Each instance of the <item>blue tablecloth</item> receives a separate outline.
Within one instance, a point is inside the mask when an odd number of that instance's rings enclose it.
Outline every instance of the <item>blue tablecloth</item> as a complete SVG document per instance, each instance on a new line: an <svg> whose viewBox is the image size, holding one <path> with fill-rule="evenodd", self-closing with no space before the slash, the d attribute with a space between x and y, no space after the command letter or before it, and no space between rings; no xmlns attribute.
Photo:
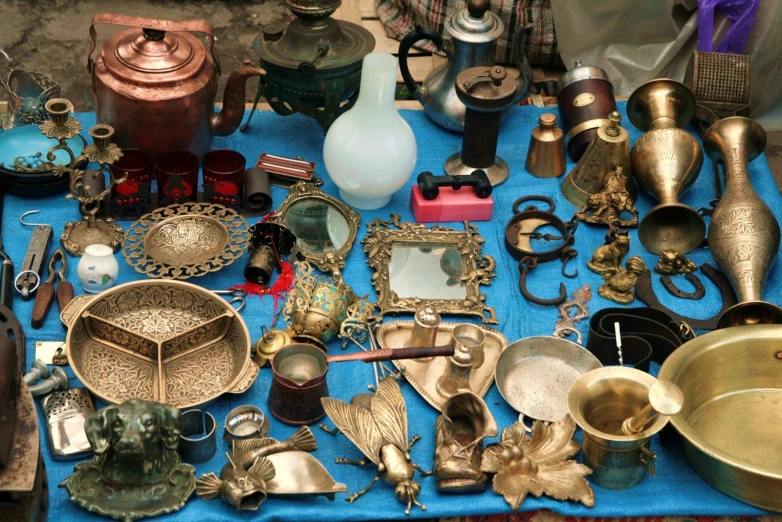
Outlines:
<svg viewBox="0 0 782 522"><path fill-rule="evenodd" d="M511 342L527 336L552 334L557 309L528 303L519 295L517 264L504 249L503 234L514 200L528 194L544 194L557 201L556 215L568 220L576 209L561 196L558 179L543 180L532 177L524 169L530 133L543 109L517 106L503 123L498 152L511 166L511 178L494 192L494 220L477 224L486 241L483 251L496 257L498 275L490 287L484 287L488 305L495 307L500 323L498 327ZM655 436L652 448L658 453L657 476L647 478L633 490L616 492L594 487L596 502L592 510L579 504L528 497L521 510L547 509L573 516L614 517L664 515L757 515L765 513L719 493L692 471L679 447L661 448ZM206 502L194 496L182 510L165 518L169 520L355 520L404 518L403 506L394 499L392 488L381 482L351 506L344 501L347 494L339 494L333 503L324 498L297 500L268 499L257 512L239 512L218 501ZM337 197L338 193L322 165L323 132L315 122L300 115L281 117L271 112L257 114L249 131L214 140L214 148L234 148L244 153L250 165L263 152L304 158L319 163L315 174L327 181L323 190ZM7 250L17 267L21 266L32 229L19 225L18 218L25 210L42 210L30 220L54 224L55 243L66 221L80 218L76 202L66 202L62 195L36 200L6 195L2 235ZM603 242L605 228L582 226L577 230L575 246L580 252L570 268L579 267L577 279L562 279L558 261L540 266L529 278L529 287L540 296L553 297L561 279L570 292L589 282L595 295L589 304L592 312L614 304L595 294L602 279L584 266L595 247ZM426 512L414 508L411 517L430 517L508 513L511 508L489 488L482 495L448 496L437 494L432 476L421 479L420 501L429 507ZM416 171L441 172L444 159L461 148L461 135L449 133L432 124L422 111L401 111L418 138L418 160ZM333 437L314 427L319 449L314 453L337 481L345 483L351 493L369 484L376 470L334 464L334 457L359 458L360 452L343 436ZM54 462L50 457L41 417L43 449L50 485L50 519L66 522L99 519L71 503L65 490L55 486L72 473L74 462ZM412 452L412 458L426 469L432 468L434 423L438 414L408 385L403 385L409 416L410 433L423 436ZM372 366L359 363L333 365L327 379L332 396L347 400L373 382ZM207 408L221 425L229 409L249 402L265 410L271 375L267 366L249 391L241 395L225 395ZM676 300L667 296L656 277L655 286L664 303L681 313L699 317L712 316L720 307L716 291L706 277L707 298L700 301ZM361 245L357 242L347 260L343 278L360 294L375 295ZM754 186L779 217L781 200L764 156L749 165ZM359 240L365 235L365 224L377 217L387 220L391 212L399 213L404 221L414 221L408 204L412 181L394 196L390 205L377 211L363 212ZM272 317L272 298L251 298L243 314L254 341ZM701 176L681 201L696 207L705 205L715 196L711 162L706 159ZM224 289L242 281L246 259L241 259L223 271L190 281L210 289ZM42 330L27 329L28 365L33 362L35 341L64 340L65 334L54 309ZM517 416L493 386L485 398L501 428L513 423ZM782 269L778 262L766 287L766 298L782 305ZM226 461L227 445L220 439L217 455L208 463L196 466L198 475L219 471ZM630 255L641 255L651 268L657 258L642 248L633 230ZM15 297L14 311L27 326L33 304ZM118 256L120 267L119 281L124 283L141 277ZM271 436L284 440L295 430L272 420ZM706 249L691 253L697 264L714 261ZM71 257L68 277L80 294L75 267L78 260ZM637 203L642 215L654 205L652 199L643 194ZM273 188L275 206L283 201L287 190ZM93 114L81 114L85 129L96 122ZM641 134L627 122L633 142ZM69 369L72 387L81 385ZM579 325L583 335L588 330L586 321Z"/></svg>

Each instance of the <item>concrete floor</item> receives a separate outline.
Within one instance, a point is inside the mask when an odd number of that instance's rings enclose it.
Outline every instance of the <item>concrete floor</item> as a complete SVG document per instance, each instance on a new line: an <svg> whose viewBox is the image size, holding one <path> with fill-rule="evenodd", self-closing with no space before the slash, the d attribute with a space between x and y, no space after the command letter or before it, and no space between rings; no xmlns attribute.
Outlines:
<svg viewBox="0 0 782 522"><path fill-rule="evenodd" d="M223 73L220 90L230 72L241 66L246 57L257 63L257 58L252 49L252 43L262 26L274 22L284 22L291 16L280 0L237 0L186 2L175 0L1 0L0 5L0 19L3 27L0 31L0 48L12 58L14 67L49 75L62 86L62 95L71 100L77 111L91 111L94 99L86 66L90 43L89 29L92 15L104 12L174 20L203 19L214 24L218 51L222 65ZM98 29L98 51L106 37L122 28L102 24ZM247 101L253 100L257 86L257 79L250 79L246 89ZM8 72L0 56L0 75L6 77ZM220 92L217 102L223 97Z"/></svg>

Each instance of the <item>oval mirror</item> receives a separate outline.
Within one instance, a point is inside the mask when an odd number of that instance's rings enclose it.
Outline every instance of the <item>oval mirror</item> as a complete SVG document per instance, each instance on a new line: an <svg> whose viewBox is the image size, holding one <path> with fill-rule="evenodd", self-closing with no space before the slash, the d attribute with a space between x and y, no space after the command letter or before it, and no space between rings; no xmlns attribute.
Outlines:
<svg viewBox="0 0 782 522"><path fill-rule="evenodd" d="M322 270L332 272L344 267L346 258L355 240L361 217L354 211L336 199L324 193L311 183L300 183L290 187L290 193L279 209L286 226L296 237L296 243L300 254Z"/></svg>

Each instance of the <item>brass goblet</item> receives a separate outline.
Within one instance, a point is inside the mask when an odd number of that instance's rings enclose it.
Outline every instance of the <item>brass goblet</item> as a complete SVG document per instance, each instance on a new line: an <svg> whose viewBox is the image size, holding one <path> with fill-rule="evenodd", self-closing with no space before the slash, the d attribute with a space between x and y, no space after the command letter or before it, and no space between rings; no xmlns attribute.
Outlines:
<svg viewBox="0 0 782 522"><path fill-rule="evenodd" d="M753 188L749 177L748 164L763 152L766 144L765 130L756 122L746 117L729 117L714 123L705 133L703 139L706 152L712 160L722 162L725 167L725 189L719 204L713 213L708 232L708 242L715 260L734 286L740 302L724 312L718 322L718 328L750 324L782 324L782 309L761 299L767 274L778 252L780 244L780 227L773 213Z"/></svg>
<svg viewBox="0 0 782 522"><path fill-rule="evenodd" d="M701 147L692 135L680 128L691 120L695 112L696 100L690 89L678 81L667 79L656 79L641 85L631 94L627 105L628 117L635 127L646 133L636 141L631 152L632 170L642 189L656 197L659 202L642 220L639 227L639 238L644 247L655 253L672 250L682 253L690 252L702 243L706 232L705 222L695 209L678 201L679 197L697 178L703 163L703 155Z"/></svg>

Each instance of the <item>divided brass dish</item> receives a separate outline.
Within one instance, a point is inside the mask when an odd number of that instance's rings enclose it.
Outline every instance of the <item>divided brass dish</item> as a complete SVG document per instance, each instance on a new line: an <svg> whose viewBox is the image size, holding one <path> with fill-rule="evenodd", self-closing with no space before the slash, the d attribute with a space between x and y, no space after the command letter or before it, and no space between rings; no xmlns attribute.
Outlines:
<svg viewBox="0 0 782 522"><path fill-rule="evenodd" d="M135 268L137 272L143 273L152 278L183 279L202 276L231 264L248 250L251 238L248 222L233 210L220 205L205 203L184 203L161 208L143 216L130 226L125 236L125 243L122 251L127 263Z"/></svg>
<svg viewBox="0 0 782 522"><path fill-rule="evenodd" d="M397 368L405 367L405 377L424 399L439 412L447 399L437 392L437 380L445 371L448 361L448 357L435 357L431 359L408 359L392 361ZM472 392L482 398L494 382L495 365L501 354L509 345L508 340L497 330L483 326L479 326L485 332L484 361L477 369L473 368L470 377L470 387ZM414 321L393 321L384 324L378 328L377 335L378 344L381 349L404 347L412 332L414 325ZM453 330L461 323L439 323L434 346L446 345L450 343Z"/></svg>
<svg viewBox="0 0 782 522"><path fill-rule="evenodd" d="M782 512L782 454L780 443L782 425L782 325L752 325L722 329L694 338L677 349L664 362L658 376L660 380L669 381L679 386L684 396L684 404L681 412L671 417L671 423L682 436L685 454L695 471L714 487L739 500L764 509Z"/></svg>
<svg viewBox="0 0 782 522"><path fill-rule="evenodd" d="M169 403L181 409L201 405L225 393L241 393L251 386L260 369L250 358L250 336L244 321L229 303L207 290L186 282L144 280L121 285L104 292L82 306L71 323L66 341L68 361L76 376L96 395L109 402L120 403L132 398Z"/></svg>

